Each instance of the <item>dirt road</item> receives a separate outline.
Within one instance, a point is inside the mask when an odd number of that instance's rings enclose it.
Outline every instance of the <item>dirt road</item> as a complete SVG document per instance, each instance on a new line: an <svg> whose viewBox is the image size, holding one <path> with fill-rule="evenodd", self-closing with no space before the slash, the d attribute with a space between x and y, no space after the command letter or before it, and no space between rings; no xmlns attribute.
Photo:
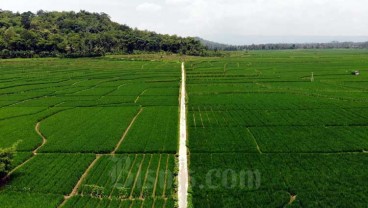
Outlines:
<svg viewBox="0 0 368 208"><path fill-rule="evenodd" d="M188 202L187 203L188 191L188 169L187 154L187 150L186 141L187 137L186 114L186 83L185 66L183 61L182 66L182 76L180 104L180 133L179 156L179 163L178 186L178 200L179 208L187 208Z"/></svg>

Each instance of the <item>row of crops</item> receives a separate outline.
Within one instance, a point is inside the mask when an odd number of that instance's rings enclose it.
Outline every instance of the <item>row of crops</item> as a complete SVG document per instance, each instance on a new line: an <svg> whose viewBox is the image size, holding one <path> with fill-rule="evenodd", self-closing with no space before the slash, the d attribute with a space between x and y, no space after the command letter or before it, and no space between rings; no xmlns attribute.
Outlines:
<svg viewBox="0 0 368 208"><path fill-rule="evenodd" d="M9 147L18 141L17 154L13 163L14 171L4 185L0 186L0 207L8 208L13 207L99 207L174 207L175 199L175 155L178 143L178 102L180 78L180 64L173 62L132 61L106 58L104 59L26 59L2 60L0 66L0 148Z"/></svg>
<svg viewBox="0 0 368 208"><path fill-rule="evenodd" d="M367 179L366 170L363 166L368 163L368 156L361 154L337 154L333 155L319 154L279 154L267 155L236 153L205 153L191 154L191 165L196 171L191 176L196 179L194 188L206 183L208 188L194 189L194 199L195 207L365 207L367 203L365 185ZM296 195L296 200L290 204L290 195ZM212 170L210 176L207 170Z"/></svg>
<svg viewBox="0 0 368 208"><path fill-rule="evenodd" d="M105 207L123 207L139 208L143 207L144 208L158 207L167 208L165 207L170 208L175 206L175 201L172 199L166 199L168 200L158 198L154 199L134 200L117 200L101 199L103 200L97 199L92 199L88 197L82 197L78 196L78 197L73 198L63 207L69 208L82 207L86 208Z"/></svg>
<svg viewBox="0 0 368 208"><path fill-rule="evenodd" d="M364 70L368 64L367 51L284 51L241 53L222 58L198 58L186 63L187 79L187 102L188 141L190 173L190 202L196 207L365 207L368 201L365 189L368 179L365 166L368 161L368 119L367 74ZM0 188L0 206L5 208L62 207L175 207L176 184L175 177L177 173L176 154L178 146L178 104L180 77L180 63L160 61L148 61L99 58L95 59L17 59L0 61L0 148L8 147L18 142L17 153L13 163L14 170L7 181ZM357 69L361 70L361 76L352 76L350 72ZM312 71L315 78L311 82Z"/></svg>
<svg viewBox="0 0 368 208"><path fill-rule="evenodd" d="M368 66L367 51L330 51L285 51L240 53L235 56L218 59L208 59L187 63L188 121L192 200L194 207L365 207L368 202L365 188L368 184L367 168L368 132L368 101L367 90ZM352 76L351 71L358 69L362 71L361 76ZM311 77L313 71L314 81Z"/></svg>
<svg viewBox="0 0 368 208"><path fill-rule="evenodd" d="M99 194L105 197L111 198L126 199L159 198L168 198L172 197L174 193L173 186L173 172L175 164L175 159L173 155L167 155L138 154L134 155L121 155L114 157L109 157L111 156L101 158L91 171L89 177L84 181L80 190L81 195L90 195ZM101 187L100 193L97 193L93 186Z"/></svg>

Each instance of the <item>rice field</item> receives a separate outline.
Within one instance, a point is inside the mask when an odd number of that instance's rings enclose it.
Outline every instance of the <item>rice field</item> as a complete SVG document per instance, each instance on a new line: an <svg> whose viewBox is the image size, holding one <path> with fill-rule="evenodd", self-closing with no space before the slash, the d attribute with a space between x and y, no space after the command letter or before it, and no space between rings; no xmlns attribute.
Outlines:
<svg viewBox="0 0 368 208"><path fill-rule="evenodd" d="M368 202L368 196L364 190L368 180L366 167L368 156L367 108L368 66L367 51L342 50L326 51L278 51L241 53L230 57L212 60L194 61L187 63L187 76L189 141L192 203L194 207L365 207ZM355 70L361 70L361 76L354 76L350 73Z"/></svg>
<svg viewBox="0 0 368 208"><path fill-rule="evenodd" d="M368 199L365 188L368 184L367 168L368 160L368 50L295 50L291 51L259 51L230 53L224 57L185 57L187 102L187 142L190 186L188 202L193 207L366 207ZM17 151L9 178L0 187L0 207L11 208L63 207L67 208L90 207L130 207L177 207L177 189L179 130L179 104L181 72L179 57L168 60L157 60L134 57L114 56L101 58L65 59L22 59L0 60L0 148L6 148L18 142ZM350 73L355 70L360 70L362 75L354 76Z"/></svg>
<svg viewBox="0 0 368 208"><path fill-rule="evenodd" d="M180 78L180 62L146 61L136 61L111 58L103 59L22 59L0 60L0 148L8 147L18 141L17 154L12 165L14 169L9 178L0 188L0 206L8 208L13 207L126 207L175 207L175 179L176 169L175 155L178 143L178 102Z"/></svg>

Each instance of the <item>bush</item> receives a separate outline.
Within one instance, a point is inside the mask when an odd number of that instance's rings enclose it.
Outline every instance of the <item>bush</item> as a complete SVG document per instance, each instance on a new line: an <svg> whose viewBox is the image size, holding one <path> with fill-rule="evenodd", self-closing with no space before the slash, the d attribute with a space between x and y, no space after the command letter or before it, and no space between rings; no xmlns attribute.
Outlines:
<svg viewBox="0 0 368 208"><path fill-rule="evenodd" d="M40 58L49 57L57 57L57 53L53 51L40 51L42 52L38 53L38 55Z"/></svg>
<svg viewBox="0 0 368 208"><path fill-rule="evenodd" d="M63 58L74 58L91 57L100 57L104 56L104 53L100 52L90 52L86 53L82 52L73 52L75 53L71 53L61 54L62 59Z"/></svg>
<svg viewBox="0 0 368 208"><path fill-rule="evenodd" d="M105 192L105 191L104 187L101 187L97 185L84 185L85 189L88 193L91 193L91 197L100 198L106 197Z"/></svg>
<svg viewBox="0 0 368 208"><path fill-rule="evenodd" d="M14 51L6 49L5 49L1 51L0 52L0 58L6 59L7 58L33 58L35 56L35 52L33 51Z"/></svg>
<svg viewBox="0 0 368 208"><path fill-rule="evenodd" d="M2 49L4 50L0 51L0 58L5 58L3 59L7 58L10 58L10 51L7 49Z"/></svg>

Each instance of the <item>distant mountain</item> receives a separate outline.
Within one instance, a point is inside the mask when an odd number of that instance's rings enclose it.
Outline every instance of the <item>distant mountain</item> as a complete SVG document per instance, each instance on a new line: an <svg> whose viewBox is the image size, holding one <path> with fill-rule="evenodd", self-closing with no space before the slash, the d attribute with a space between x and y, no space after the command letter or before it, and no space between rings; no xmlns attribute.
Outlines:
<svg viewBox="0 0 368 208"><path fill-rule="evenodd" d="M206 46L210 50L234 51L253 50L281 50L304 49L368 49L368 42L342 42L336 41L321 43L315 42L317 43L277 43L263 44L241 45L232 45L224 44L206 40L199 37L195 37L195 40L199 41L202 45Z"/></svg>
<svg viewBox="0 0 368 208"><path fill-rule="evenodd" d="M235 51L236 49L237 51L237 46L236 46L225 44L220 43L207 40L204 39L199 37L195 37L194 39L198 41L203 45L205 46L210 50L228 50L233 47Z"/></svg>

